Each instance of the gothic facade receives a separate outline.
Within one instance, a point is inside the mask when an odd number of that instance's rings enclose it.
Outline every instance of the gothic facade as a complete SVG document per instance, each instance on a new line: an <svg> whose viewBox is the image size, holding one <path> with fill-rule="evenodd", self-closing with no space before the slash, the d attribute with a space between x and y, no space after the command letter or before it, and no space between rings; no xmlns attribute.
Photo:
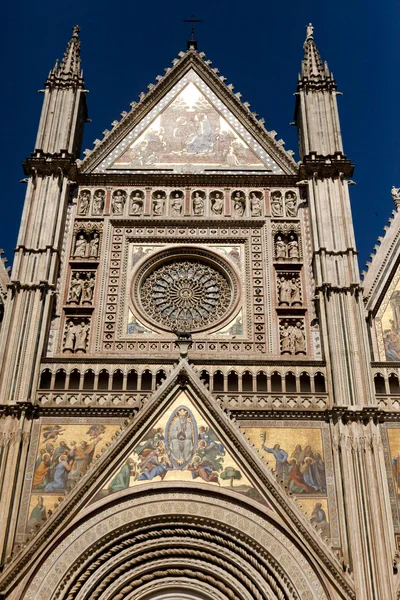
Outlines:
<svg viewBox="0 0 400 600"><path fill-rule="evenodd" d="M11 275L0 261L1 354L0 405L0 599L222 600L329 599L386 600L400 597L397 544L400 533L400 216L400 188L391 190L397 207L361 283L348 193L354 167L342 148L335 81L316 48L312 26L308 26L296 95L295 119L299 137L299 163L226 80L192 41L156 80L80 159L83 130L87 118L86 93L81 70L79 28L75 28L63 58L48 75L35 150L23 164L28 188Z"/></svg>

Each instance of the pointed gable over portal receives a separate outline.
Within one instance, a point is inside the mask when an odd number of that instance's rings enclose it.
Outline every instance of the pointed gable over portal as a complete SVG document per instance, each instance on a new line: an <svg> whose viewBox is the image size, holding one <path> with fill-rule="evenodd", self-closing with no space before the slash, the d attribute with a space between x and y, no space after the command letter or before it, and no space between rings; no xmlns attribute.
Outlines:
<svg viewBox="0 0 400 600"><path fill-rule="evenodd" d="M158 85L149 85L149 94L140 94L140 104L132 103L132 111L125 115L119 124L114 123L113 132L107 132L103 141L98 142L94 152L86 151L86 158L81 165L81 172L108 173L150 172L169 173L211 173L226 172L270 174L279 175L296 173L297 166L292 157L293 153L283 150L284 141L275 142L276 132L266 132L263 120L258 121L255 113L250 113L249 104L240 102L241 93L233 94L233 85L224 85L225 78L217 76L218 69L210 69L211 61L203 61L204 56L190 50L177 59L172 69L166 69L167 75L157 78Z"/></svg>

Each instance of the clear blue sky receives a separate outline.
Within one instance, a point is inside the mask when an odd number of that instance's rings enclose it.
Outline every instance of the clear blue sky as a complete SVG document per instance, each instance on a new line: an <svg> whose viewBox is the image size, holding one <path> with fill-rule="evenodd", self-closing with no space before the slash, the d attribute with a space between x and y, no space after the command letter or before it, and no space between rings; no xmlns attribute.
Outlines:
<svg viewBox="0 0 400 600"><path fill-rule="evenodd" d="M181 21L194 13L205 22L198 26L199 47L242 96L265 120L267 129L275 129L286 142L286 148L297 151L296 130L288 124L293 120L294 96L305 34L305 25L311 21L315 27L315 39L323 59L327 60L344 95L338 98L345 152L356 166L351 194L356 235L362 269L393 208L390 190L392 185L400 186L400 78L400 42L399 27L400 5L398 1L338 0L334 3L312 0L307 2L250 0L241 3L227 0L200 3L177 0L173 2L134 0L124 3L87 0L71 0L67 4L48 0L7 2L1 35L3 91L0 98L3 134L1 149L3 191L0 242L11 262L16 241L25 192L21 162L33 150L43 95L37 94L56 58L61 59L73 25L81 25L82 57L91 123L86 126L83 149L92 147L92 143L129 105L170 63L180 50L185 50L189 27Z"/></svg>

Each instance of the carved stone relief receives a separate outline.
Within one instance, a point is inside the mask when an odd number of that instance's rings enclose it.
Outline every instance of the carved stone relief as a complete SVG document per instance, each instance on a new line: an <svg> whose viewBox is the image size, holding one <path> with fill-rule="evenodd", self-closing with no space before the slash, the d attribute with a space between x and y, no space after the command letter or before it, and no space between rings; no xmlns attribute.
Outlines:
<svg viewBox="0 0 400 600"><path fill-rule="evenodd" d="M73 272L67 302L73 304L92 304L95 284L95 274L92 272Z"/></svg>
<svg viewBox="0 0 400 600"><path fill-rule="evenodd" d="M103 190L96 190L93 197L92 214L95 216L99 216L103 215L103 213L105 202L105 191Z"/></svg>
<svg viewBox="0 0 400 600"><path fill-rule="evenodd" d="M82 190L79 197L78 210L77 212L79 216L85 216L88 214L90 206L91 193L89 190L85 189L86 190Z"/></svg>
<svg viewBox="0 0 400 600"><path fill-rule="evenodd" d="M198 216L204 216L205 210L205 201L206 193L203 191L196 191L192 193L192 199L193 215Z"/></svg>
<svg viewBox="0 0 400 600"><path fill-rule="evenodd" d="M285 217L289 218L293 218L297 217L298 203L297 192L293 190L289 190L285 192L281 190L273 190L271 193L271 213L272 217L277 218Z"/></svg>
<svg viewBox="0 0 400 600"><path fill-rule="evenodd" d="M94 230L92 232L88 232L84 230L79 230L75 237L75 241L73 254L74 258L78 258L82 259L87 258L98 258L99 252L100 237L98 231Z"/></svg>
<svg viewBox="0 0 400 600"><path fill-rule="evenodd" d="M127 193L123 190L117 190L113 193L112 197L111 208L112 214L121 215L122 215L124 211L125 201L126 203Z"/></svg>
<svg viewBox="0 0 400 600"><path fill-rule="evenodd" d="M88 342L90 323L89 318L69 318L66 322L63 343L63 352L78 353L86 353L88 346Z"/></svg>
<svg viewBox="0 0 400 600"><path fill-rule="evenodd" d="M130 196L130 214L136 216L140 216L143 214L144 206L144 192L140 190L134 190Z"/></svg>
<svg viewBox="0 0 400 600"><path fill-rule="evenodd" d="M183 213L184 193L181 191L176 190L170 193L170 216L181 216Z"/></svg>
<svg viewBox="0 0 400 600"><path fill-rule="evenodd" d="M262 192L258 192L252 191L249 196L250 200L250 204L251 216L256 217L261 217L263 213L262 208L262 204L263 196Z"/></svg>
<svg viewBox="0 0 400 600"><path fill-rule="evenodd" d="M274 254L275 260L288 259L294 262L298 262L302 255L299 235L295 230L286 226L290 224L285 223L286 227L282 228L282 230L278 230L274 237Z"/></svg>
<svg viewBox="0 0 400 600"><path fill-rule="evenodd" d="M224 197L223 193L218 191L215 191L210 193L210 202L211 214L214 215L219 216L223 215L224 211Z"/></svg>
<svg viewBox="0 0 400 600"><path fill-rule="evenodd" d="M282 355L288 354L289 355L293 355L306 354L306 338L304 328L304 321L301 319L287 318L289 319L280 319L279 323L280 337L280 349Z"/></svg>
<svg viewBox="0 0 400 600"><path fill-rule="evenodd" d="M271 213L273 217L283 217L283 203L282 192L280 191L275 191L271 193Z"/></svg>
<svg viewBox="0 0 400 600"><path fill-rule="evenodd" d="M165 211L165 203L166 195L164 191L157 191L153 193L152 198L152 212L154 216L163 216Z"/></svg>
<svg viewBox="0 0 400 600"><path fill-rule="evenodd" d="M282 272L277 274L277 280L278 302L280 306L298 306L302 305L302 293L301 282L299 273L287 273Z"/></svg>
<svg viewBox="0 0 400 600"><path fill-rule="evenodd" d="M236 191L231 194L232 202L232 215L235 217L241 217L245 214L246 206L246 199L244 193L241 191Z"/></svg>

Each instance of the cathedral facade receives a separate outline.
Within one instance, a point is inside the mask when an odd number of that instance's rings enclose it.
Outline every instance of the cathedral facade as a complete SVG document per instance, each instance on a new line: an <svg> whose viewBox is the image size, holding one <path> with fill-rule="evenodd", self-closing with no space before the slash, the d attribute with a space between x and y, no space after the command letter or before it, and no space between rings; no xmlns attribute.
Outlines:
<svg viewBox="0 0 400 600"><path fill-rule="evenodd" d="M296 92L295 120L299 138L299 163L225 80L192 40L166 70L80 159L83 131L88 116L77 26L61 62L57 62L47 78L35 150L23 164L28 188L11 275L0 261L0 391L0 599L20 600L215 600L389 600L399 598L398 541L400 534L400 216L400 189L392 188L396 209L364 277L360 280L349 195L353 166L343 149L337 105L337 85L326 63L322 62L309 25Z"/></svg>

